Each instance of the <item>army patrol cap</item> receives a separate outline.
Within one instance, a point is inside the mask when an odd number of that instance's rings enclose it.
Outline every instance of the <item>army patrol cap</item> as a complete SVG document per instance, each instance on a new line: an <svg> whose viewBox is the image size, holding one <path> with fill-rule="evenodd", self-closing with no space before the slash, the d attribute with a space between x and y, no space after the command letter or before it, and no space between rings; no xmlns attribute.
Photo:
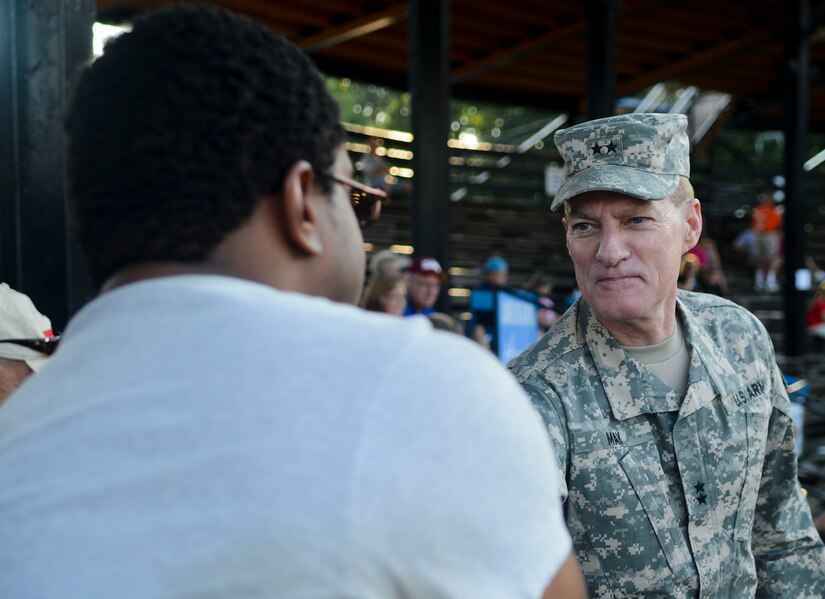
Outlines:
<svg viewBox="0 0 825 599"><path fill-rule="evenodd" d="M611 191L646 200L660 200L666 198L676 190L680 176L690 177L688 136L686 132L687 118L683 114L634 113L589 121L555 132L554 141L564 160L564 169L561 186L551 205L554 211L568 199L588 191Z"/></svg>

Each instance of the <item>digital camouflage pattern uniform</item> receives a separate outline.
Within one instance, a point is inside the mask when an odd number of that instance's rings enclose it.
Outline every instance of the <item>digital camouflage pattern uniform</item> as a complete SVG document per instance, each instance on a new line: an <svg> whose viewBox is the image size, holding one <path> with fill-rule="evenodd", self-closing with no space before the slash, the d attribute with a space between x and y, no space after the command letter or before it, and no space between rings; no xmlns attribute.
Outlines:
<svg viewBox="0 0 825 599"><path fill-rule="evenodd" d="M592 598L612 597L815 598L825 598L825 550L814 528L809 508L798 483L790 405L768 335L761 323L743 308L713 295L679 292L676 310L683 324L690 357L688 391L683 398L625 352L580 299L542 339L509 364L541 414L560 461L568 523Z"/></svg>
<svg viewBox="0 0 825 599"><path fill-rule="evenodd" d="M570 198L590 190L612 191L647 200L661 200L675 192L680 176L690 177L689 140L686 134L687 118L681 114L650 114L640 113L605 118L558 131L553 138L565 163L561 186L551 205L551 210L555 210Z"/></svg>

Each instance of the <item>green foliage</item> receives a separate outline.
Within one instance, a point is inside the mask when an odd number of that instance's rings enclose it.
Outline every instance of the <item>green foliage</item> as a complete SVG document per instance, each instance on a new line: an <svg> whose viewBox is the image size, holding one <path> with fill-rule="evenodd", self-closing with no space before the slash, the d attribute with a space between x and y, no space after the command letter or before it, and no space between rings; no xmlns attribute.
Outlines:
<svg viewBox="0 0 825 599"><path fill-rule="evenodd" d="M505 106L489 103L455 100L451 101L450 136L455 139L474 139L494 143L519 144L543 126L555 115L546 111L518 106ZM344 78L327 77L326 81L327 87L340 106L342 121L358 125L405 131L411 131L411 93Z"/></svg>
<svg viewBox="0 0 825 599"><path fill-rule="evenodd" d="M721 169L735 169L758 167L777 169L782 167L784 147L784 139L782 132L776 131L761 132L744 130L721 130L714 141L715 148L713 153L714 167Z"/></svg>
<svg viewBox="0 0 825 599"><path fill-rule="evenodd" d="M406 92L401 92L372 84L353 81L347 78L336 79L329 76L326 80L327 88L338 103L340 108L342 121L358 125L405 131L411 131L410 116L410 94Z"/></svg>
<svg viewBox="0 0 825 599"><path fill-rule="evenodd" d="M480 102L470 102L455 100L451 103L451 136L460 139L464 136L474 135L479 141L518 145L547 124L556 114L539 109ZM544 142L539 142L536 147L540 149L544 146Z"/></svg>

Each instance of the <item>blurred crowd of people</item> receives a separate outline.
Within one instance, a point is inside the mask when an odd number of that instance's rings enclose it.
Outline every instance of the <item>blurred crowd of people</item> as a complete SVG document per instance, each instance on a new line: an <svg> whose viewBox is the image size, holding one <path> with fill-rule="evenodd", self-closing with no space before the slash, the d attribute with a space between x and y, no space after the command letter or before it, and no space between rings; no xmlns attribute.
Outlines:
<svg viewBox="0 0 825 599"><path fill-rule="evenodd" d="M728 297L730 290L716 243L708 235L703 235L696 246L683 255L680 267L678 282L679 288L690 291L699 291Z"/></svg>
<svg viewBox="0 0 825 599"><path fill-rule="evenodd" d="M493 311L472 312L466 322L444 312L438 312L436 306L448 277L438 260L430 256L422 256L412 259L406 255L396 253L389 249L382 249L374 253L369 261L366 284L361 302L364 309L396 316L426 315L435 327L466 335L486 348L491 349L495 347L495 326ZM474 290L505 289L515 293L521 298L532 303L535 309L539 335L547 331L556 321L561 313L575 300L576 290L560 299L561 307L557 306L558 299L554 299L553 277L544 270L537 270L530 275L521 287L510 287L509 282L509 265L506 259L499 255L492 255L481 265L478 285Z"/></svg>
<svg viewBox="0 0 825 599"><path fill-rule="evenodd" d="M435 258L424 256L412 260L407 256L385 249L377 252L370 258L367 282L360 305L366 310L396 316L411 316L420 315L428 317L435 328L464 334L463 328L457 320L448 314L436 311L436 304L440 296L442 284L447 280L447 275Z"/></svg>

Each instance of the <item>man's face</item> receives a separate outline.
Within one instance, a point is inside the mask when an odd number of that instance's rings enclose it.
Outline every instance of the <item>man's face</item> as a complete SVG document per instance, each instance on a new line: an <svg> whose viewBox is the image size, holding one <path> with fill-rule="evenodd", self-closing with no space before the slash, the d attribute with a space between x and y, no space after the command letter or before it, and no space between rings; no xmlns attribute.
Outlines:
<svg viewBox="0 0 825 599"><path fill-rule="evenodd" d="M484 279L490 283L495 286L502 287L506 285L508 280L508 274L509 274L507 270L499 270L495 271L491 271L484 273Z"/></svg>
<svg viewBox="0 0 825 599"><path fill-rule="evenodd" d="M441 284L437 275L431 274L421 274L415 273L410 275L408 282L408 295L411 303L416 310L433 307L438 298L440 290Z"/></svg>
<svg viewBox="0 0 825 599"><path fill-rule="evenodd" d="M570 212L564 220L567 246L574 264L577 282L584 298L602 324L616 336L616 331L651 331L673 319L678 276L681 256L696 243L701 229L701 217L698 200L693 199L687 206L676 207L670 199L658 201L645 201L611 192L596 191L580 195L570 201ZM669 336L673 331L658 331Z"/></svg>
<svg viewBox="0 0 825 599"><path fill-rule="evenodd" d="M324 295L332 300L354 304L358 303L363 286L366 260L361 230L350 201L350 189L345 185L333 181L328 200L329 208L326 231L327 239L324 250L327 263L327 282L328 292ZM353 166L345 149L342 145L336 152L336 159L331 172L336 175L351 178L353 173Z"/></svg>

